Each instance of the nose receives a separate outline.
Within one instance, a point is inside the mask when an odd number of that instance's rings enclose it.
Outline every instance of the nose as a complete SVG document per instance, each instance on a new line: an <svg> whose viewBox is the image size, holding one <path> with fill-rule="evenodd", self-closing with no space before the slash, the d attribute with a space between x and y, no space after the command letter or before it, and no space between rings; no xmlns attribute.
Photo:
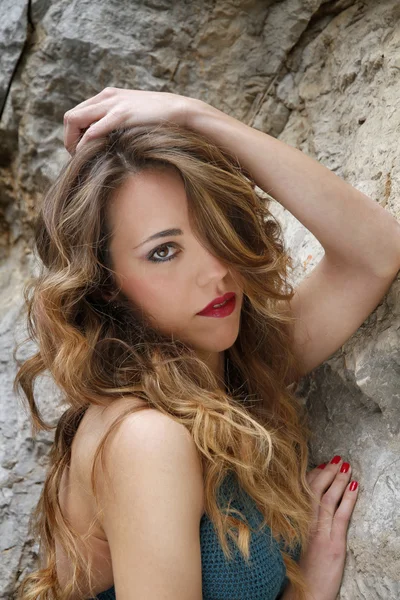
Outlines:
<svg viewBox="0 0 400 600"><path fill-rule="evenodd" d="M198 255L198 259L196 263L197 273L197 284L201 287L207 286L210 282L215 281L217 282L223 280L229 272L229 267L218 258L214 256L203 246L199 244Z"/></svg>

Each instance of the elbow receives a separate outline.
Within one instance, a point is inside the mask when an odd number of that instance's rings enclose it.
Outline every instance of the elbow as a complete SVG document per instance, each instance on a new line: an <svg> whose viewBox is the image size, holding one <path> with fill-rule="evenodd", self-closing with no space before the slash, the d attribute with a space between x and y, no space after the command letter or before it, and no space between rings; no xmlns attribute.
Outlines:
<svg viewBox="0 0 400 600"><path fill-rule="evenodd" d="M382 261L382 263L373 267L369 270L370 272L370 276L378 280L387 281L389 285L391 282L395 280L400 270L400 256L398 256L397 260L389 261Z"/></svg>
<svg viewBox="0 0 400 600"><path fill-rule="evenodd" d="M384 258L382 255L382 259L379 263L379 267L376 266L374 274L378 277L386 279L390 281L394 280L398 274L400 270L400 236L396 247L394 247L392 252L388 252L387 256Z"/></svg>
<svg viewBox="0 0 400 600"><path fill-rule="evenodd" d="M399 272L400 268L400 224L395 220L394 228L394 232L387 231L387 234L378 246L374 248L374 255L371 259L368 268L372 275L378 278L393 281Z"/></svg>

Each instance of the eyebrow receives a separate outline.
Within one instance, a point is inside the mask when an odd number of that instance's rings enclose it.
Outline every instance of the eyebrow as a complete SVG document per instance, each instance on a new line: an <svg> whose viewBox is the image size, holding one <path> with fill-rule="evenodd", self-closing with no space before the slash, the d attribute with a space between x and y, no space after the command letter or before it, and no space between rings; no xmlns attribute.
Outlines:
<svg viewBox="0 0 400 600"><path fill-rule="evenodd" d="M150 241L155 239L164 237L173 236L183 235L183 231L181 229L177 228L170 228L154 234L149 237L145 240L133 248L134 249L135 249L145 244Z"/></svg>

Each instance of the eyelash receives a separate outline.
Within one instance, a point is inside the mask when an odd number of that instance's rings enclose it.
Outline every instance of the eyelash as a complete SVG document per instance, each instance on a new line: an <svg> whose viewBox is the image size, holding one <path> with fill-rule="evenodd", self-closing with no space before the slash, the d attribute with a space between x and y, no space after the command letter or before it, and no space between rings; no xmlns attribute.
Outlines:
<svg viewBox="0 0 400 600"><path fill-rule="evenodd" d="M160 250L161 248L170 247L176 247L175 244L170 243L166 243L159 246L152 251L147 257L149 261L159 263L166 262L176 258L179 253L180 252L177 252L171 256L167 258L160 259L150 258Z"/></svg>

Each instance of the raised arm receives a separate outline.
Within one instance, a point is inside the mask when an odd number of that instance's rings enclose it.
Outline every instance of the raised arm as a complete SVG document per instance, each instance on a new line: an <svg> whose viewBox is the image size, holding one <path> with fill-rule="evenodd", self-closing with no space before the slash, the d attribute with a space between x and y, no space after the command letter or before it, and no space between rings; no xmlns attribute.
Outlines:
<svg viewBox="0 0 400 600"><path fill-rule="evenodd" d="M241 164L250 172L257 185L283 205L315 236L324 248L325 254L313 271L298 285L291 303L292 314L297 318L293 333L295 350L302 364L302 374L307 373L331 355L354 333L383 297L400 268L400 226L394 217L373 200L347 183L320 163L297 149L267 134L250 127L201 101L189 103L187 114L187 124L236 156Z"/></svg>

